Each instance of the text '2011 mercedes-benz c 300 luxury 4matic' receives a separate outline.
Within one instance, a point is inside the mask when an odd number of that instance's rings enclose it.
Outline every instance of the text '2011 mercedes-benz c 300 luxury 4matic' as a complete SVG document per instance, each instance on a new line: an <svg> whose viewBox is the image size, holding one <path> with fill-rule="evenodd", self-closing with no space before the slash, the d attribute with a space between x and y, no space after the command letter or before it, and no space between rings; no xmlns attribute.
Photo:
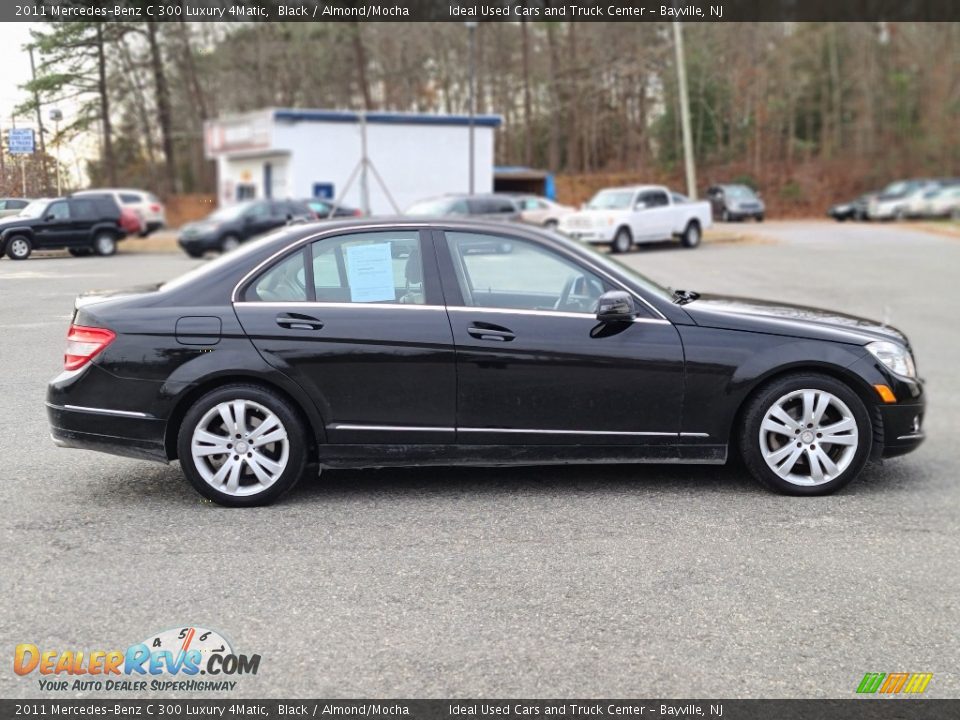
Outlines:
<svg viewBox="0 0 960 720"><path fill-rule="evenodd" d="M924 394L906 336L887 326L842 314L796 306L666 289L582 244L533 229L455 220L350 221L287 228L243 247L164 285L80 296L68 334L64 371L49 384L47 407L56 444L168 462L176 459L197 491L223 505L246 506L271 502L296 483L308 467L332 468L446 464L497 465L588 462L723 463L738 453L753 476L778 492L814 496L838 490L858 475L868 460L908 453L923 441Z"/></svg>

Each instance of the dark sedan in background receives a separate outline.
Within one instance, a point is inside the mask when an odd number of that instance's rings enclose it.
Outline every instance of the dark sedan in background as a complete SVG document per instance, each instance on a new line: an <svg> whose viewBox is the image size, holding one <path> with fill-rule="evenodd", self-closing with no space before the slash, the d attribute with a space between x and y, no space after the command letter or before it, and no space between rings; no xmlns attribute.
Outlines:
<svg viewBox="0 0 960 720"><path fill-rule="evenodd" d="M707 198L711 204L714 219L721 220L725 222L753 219L759 222L764 220L765 214L765 205L758 193L748 186L741 184L719 184L708 187Z"/></svg>
<svg viewBox="0 0 960 720"><path fill-rule="evenodd" d="M220 208L202 220L184 225L181 229L178 241L181 248L192 257L200 257L210 251L228 252L235 249L243 242L289 223L317 219L316 213L304 202L291 200L254 200Z"/></svg>
<svg viewBox="0 0 960 720"><path fill-rule="evenodd" d="M868 459L909 453L923 441L924 391L905 335L879 323L823 310L664 288L585 245L535 229L497 223L407 219L320 223L281 230L163 285L79 297L67 338L64 371L48 385L47 408L56 443L167 462L176 459L197 491L225 506L269 503L293 485L312 461L324 467L460 464L496 465L587 462L723 463L738 453L754 476L775 490L796 495L828 494L857 477ZM510 254L471 253L471 247L508 241Z"/></svg>

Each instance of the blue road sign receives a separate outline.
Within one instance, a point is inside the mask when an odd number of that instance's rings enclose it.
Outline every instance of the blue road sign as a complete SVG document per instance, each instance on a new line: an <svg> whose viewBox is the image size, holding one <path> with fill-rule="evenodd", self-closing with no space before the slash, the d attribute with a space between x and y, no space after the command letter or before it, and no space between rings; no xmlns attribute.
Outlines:
<svg viewBox="0 0 960 720"><path fill-rule="evenodd" d="M8 144L8 150L11 155L16 154L31 154L35 152L35 143L34 130L31 128L11 128L9 131Z"/></svg>

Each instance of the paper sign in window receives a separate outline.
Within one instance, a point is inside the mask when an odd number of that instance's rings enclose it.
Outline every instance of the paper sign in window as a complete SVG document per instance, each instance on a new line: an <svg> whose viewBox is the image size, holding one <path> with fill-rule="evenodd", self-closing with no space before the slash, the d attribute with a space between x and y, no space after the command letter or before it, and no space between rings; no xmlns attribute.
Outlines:
<svg viewBox="0 0 960 720"><path fill-rule="evenodd" d="M390 243L375 243L348 247L346 261L348 279L352 302L373 302L394 301L396 297L394 283L393 261Z"/></svg>

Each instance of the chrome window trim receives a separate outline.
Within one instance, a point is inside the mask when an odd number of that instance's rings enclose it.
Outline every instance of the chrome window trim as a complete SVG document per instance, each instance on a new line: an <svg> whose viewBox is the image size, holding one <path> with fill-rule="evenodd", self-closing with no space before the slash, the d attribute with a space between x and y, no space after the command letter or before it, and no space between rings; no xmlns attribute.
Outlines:
<svg viewBox="0 0 960 720"><path fill-rule="evenodd" d="M454 312L486 312L504 314L511 314L541 316L564 317L582 319L587 318L597 321L596 315L589 313L575 313L562 311L544 310L535 310L504 308L498 308L479 306L448 306L446 310ZM663 324L671 324L667 319L645 318L634 318L632 322Z"/></svg>
<svg viewBox="0 0 960 720"><path fill-rule="evenodd" d="M417 231L426 230L447 232L447 224L416 222L375 223L349 228L341 227L326 229L300 239L274 253L259 263L236 283L231 293L231 303L248 302L238 300L238 290L249 280L274 261L284 255L315 241L342 234L397 230L412 230ZM670 322L663 313L636 291L623 285L621 281L610 273L586 259L565 251L560 247L560 253L576 263L586 266L638 300L659 319ZM545 245L541 239L520 233L515 236L520 239ZM479 230L461 229L462 232L489 232ZM506 235L513 235L507 230ZM259 301L248 301L259 304Z"/></svg>
<svg viewBox="0 0 960 720"><path fill-rule="evenodd" d="M142 412L116 410L110 409L79 406L68 404L64 404L61 409L83 412L118 416L122 417L141 418L148 418L152 416Z"/></svg>
<svg viewBox="0 0 960 720"><path fill-rule="evenodd" d="M233 304L238 307L295 307L299 308L310 307L321 307L347 309L352 308L369 308L442 311L446 309L441 305L409 304L394 303L352 302L292 301L240 301Z"/></svg>

